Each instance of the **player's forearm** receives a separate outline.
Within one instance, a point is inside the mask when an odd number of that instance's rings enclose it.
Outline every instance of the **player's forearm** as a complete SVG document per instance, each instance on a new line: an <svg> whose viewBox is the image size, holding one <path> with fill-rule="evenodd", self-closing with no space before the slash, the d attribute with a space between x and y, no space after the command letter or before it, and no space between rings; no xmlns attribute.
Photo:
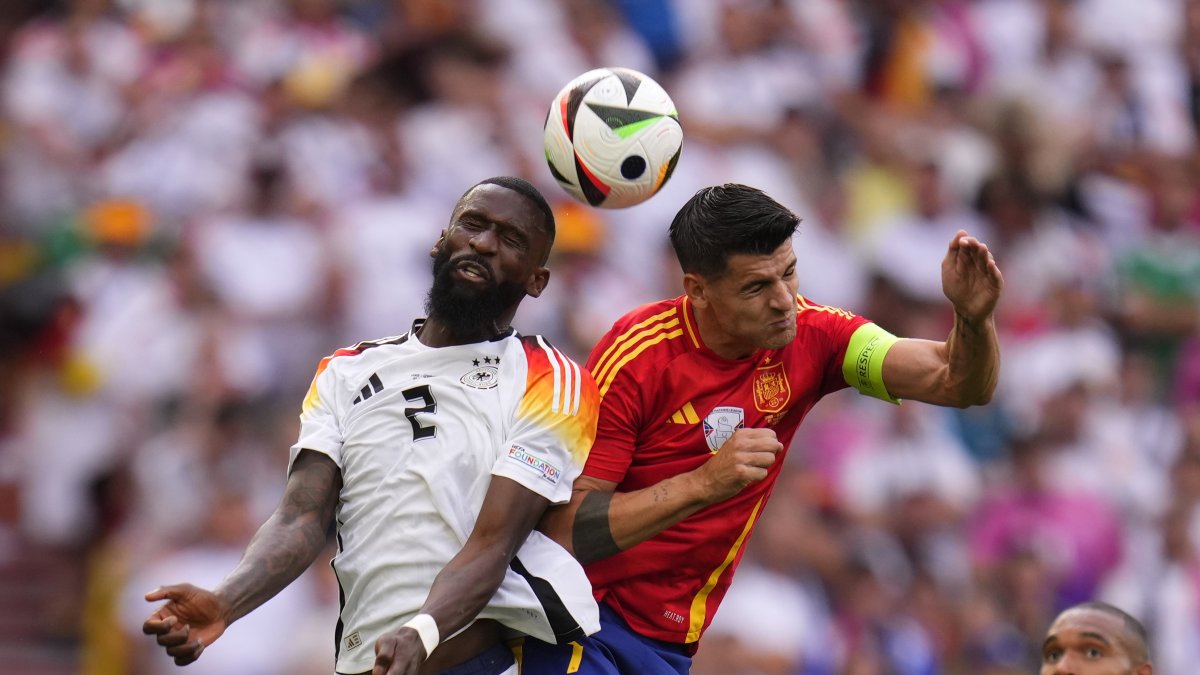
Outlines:
<svg viewBox="0 0 1200 675"><path fill-rule="evenodd" d="M996 333L993 317L990 315L976 322L969 322L956 313L953 329L947 341L947 382L946 389L950 395L950 404L961 407L986 404L991 400L998 382L1000 360L999 343Z"/></svg>
<svg viewBox="0 0 1200 675"><path fill-rule="evenodd" d="M284 522L277 511L257 532L237 566L214 591L228 607L227 621L231 623L252 611L274 596L303 573L325 545L328 529L316 520Z"/></svg>
<svg viewBox="0 0 1200 675"><path fill-rule="evenodd" d="M449 562L435 578L426 601L419 611L433 617L443 638L450 636L474 621L500 587L515 550L502 546L479 546L472 550L465 550Z"/></svg>
<svg viewBox="0 0 1200 675"><path fill-rule="evenodd" d="M579 505L574 517L571 540L572 548L576 558L585 563L605 558L653 537L708 505L704 491L698 488L693 475L688 473L672 477L647 488L630 492L588 491L577 497Z"/></svg>
<svg viewBox="0 0 1200 675"><path fill-rule="evenodd" d="M499 588L513 559L549 506L549 501L513 480L500 476L494 476L486 494L473 530L462 548L435 577L425 601L419 612L433 617L441 637L449 636L471 623L484 608Z"/></svg>
<svg viewBox="0 0 1200 675"><path fill-rule="evenodd" d="M226 606L227 622L232 623L267 601L297 578L313 561L325 545L333 520L340 483L340 471L329 458L305 450L297 460L280 505L253 537L240 562L214 591Z"/></svg>
<svg viewBox="0 0 1200 675"><path fill-rule="evenodd" d="M463 547L436 576L420 612L433 616L442 638L451 635L471 623L494 596L517 552L550 505L547 500L508 478L493 477L474 528Z"/></svg>

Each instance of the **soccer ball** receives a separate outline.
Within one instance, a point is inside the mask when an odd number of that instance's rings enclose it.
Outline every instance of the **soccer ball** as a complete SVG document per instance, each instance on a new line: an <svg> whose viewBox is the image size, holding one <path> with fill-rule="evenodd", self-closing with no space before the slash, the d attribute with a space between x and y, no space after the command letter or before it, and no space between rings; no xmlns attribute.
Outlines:
<svg viewBox="0 0 1200 675"><path fill-rule="evenodd" d="M655 194L670 177L679 159L683 136L674 104L663 88L651 78L634 70L613 67L589 71L572 80L558 93L550 107L544 130L544 149L551 173L562 188L578 201L604 208L624 208L640 203Z"/></svg>

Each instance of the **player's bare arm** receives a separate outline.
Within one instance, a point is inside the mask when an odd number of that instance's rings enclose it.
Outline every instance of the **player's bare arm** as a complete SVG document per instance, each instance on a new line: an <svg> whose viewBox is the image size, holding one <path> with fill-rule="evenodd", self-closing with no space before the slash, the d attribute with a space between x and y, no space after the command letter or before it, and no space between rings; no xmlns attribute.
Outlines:
<svg viewBox="0 0 1200 675"><path fill-rule="evenodd" d="M516 553L550 505L548 500L507 477L493 476L474 528L463 547L436 577L420 613L434 617L438 636L449 636L471 623L495 593ZM435 660L443 655L439 649L427 655L418 630L408 627L402 627L382 636L375 645L376 659L372 675L415 675L430 656L436 659L427 664L428 670L438 670L456 663L451 659L442 664Z"/></svg>
<svg viewBox="0 0 1200 675"><path fill-rule="evenodd" d="M945 342L911 339L900 339L888 352L883 363L883 379L890 393L898 398L959 407L989 403L997 384L1000 356L993 315L1003 287L1003 277L987 246L960 229L951 241L942 264L943 291L954 307L955 319L951 333Z"/></svg>
<svg viewBox="0 0 1200 675"><path fill-rule="evenodd" d="M341 483L340 471L328 456L303 449L295 461L280 505L253 537L237 566L213 592L187 584L165 586L145 595L147 601L167 600L143 623L143 632L153 636L179 666L196 661L207 646L220 637L228 626L268 600L298 577L312 562L324 546L332 524Z"/></svg>
<svg viewBox="0 0 1200 675"><path fill-rule="evenodd" d="M584 476L576 480L572 499L569 504L551 509L540 528L585 563L604 558L651 538L707 506L730 498L752 483L763 480L783 447L772 429L740 429L706 462L697 469L667 479L643 489L629 492L616 492L617 483Z"/></svg>

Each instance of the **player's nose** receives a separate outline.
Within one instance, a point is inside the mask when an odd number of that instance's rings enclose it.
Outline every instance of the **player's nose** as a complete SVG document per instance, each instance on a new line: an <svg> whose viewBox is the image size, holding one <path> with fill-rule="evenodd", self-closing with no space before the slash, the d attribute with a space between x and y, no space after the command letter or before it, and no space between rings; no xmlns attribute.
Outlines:
<svg viewBox="0 0 1200 675"><path fill-rule="evenodd" d="M1082 671L1078 668L1077 658L1073 655L1068 653L1057 663L1051 672L1054 675L1081 675Z"/></svg>
<svg viewBox="0 0 1200 675"><path fill-rule="evenodd" d="M497 250L498 240L496 232L492 228L487 228L474 233L470 239L469 244L472 250L481 254L488 254L493 253Z"/></svg>
<svg viewBox="0 0 1200 675"><path fill-rule="evenodd" d="M773 310L785 312L789 311L795 302L791 289L786 283L780 281L774 284L770 290L769 305Z"/></svg>

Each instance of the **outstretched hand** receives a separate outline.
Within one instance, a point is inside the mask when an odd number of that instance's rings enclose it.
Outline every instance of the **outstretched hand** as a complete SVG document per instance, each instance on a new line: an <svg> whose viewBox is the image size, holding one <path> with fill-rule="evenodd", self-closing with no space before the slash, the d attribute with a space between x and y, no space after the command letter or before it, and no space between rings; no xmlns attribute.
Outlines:
<svg viewBox="0 0 1200 675"><path fill-rule="evenodd" d="M402 627L382 636L375 644L376 660L370 675L416 675L427 656L425 649L418 633L414 628Z"/></svg>
<svg viewBox="0 0 1200 675"><path fill-rule="evenodd" d="M957 314L973 327L990 316L994 311L1000 296L1004 282L1000 271L987 246L963 230L959 230L950 242L947 253L942 263L942 280L943 292L953 305Z"/></svg>
<svg viewBox="0 0 1200 675"><path fill-rule="evenodd" d="M228 613L224 602L212 592L189 584L178 584L162 587L146 594L145 599L151 602L163 600L169 601L155 610L143 623L143 632L148 635L154 635L158 644L163 647L168 655L174 658L176 665L186 665L195 661L206 647L222 635L228 625Z"/></svg>

